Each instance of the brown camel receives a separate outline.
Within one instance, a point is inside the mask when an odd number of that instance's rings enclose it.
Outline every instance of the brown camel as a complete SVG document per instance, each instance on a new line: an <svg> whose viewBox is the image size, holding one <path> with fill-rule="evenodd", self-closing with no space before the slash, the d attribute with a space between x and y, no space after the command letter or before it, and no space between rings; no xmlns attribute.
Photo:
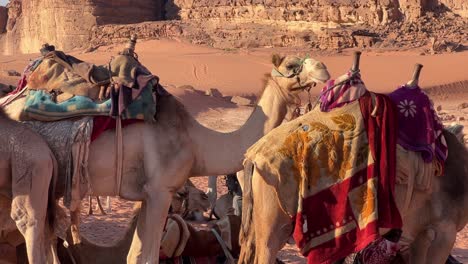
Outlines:
<svg viewBox="0 0 468 264"><path fill-rule="evenodd" d="M163 227L174 192L182 186L189 176L220 175L241 170L243 155L246 149L262 136L281 123L287 115L291 117L298 102L298 93L318 82L322 83L329 79L329 74L326 68L321 62L308 58L302 60L296 57L285 57L273 56L274 68L273 74L266 79L264 91L255 109L245 125L238 130L230 133L222 133L211 130L199 124L173 96L162 97L159 102L157 117L158 121L154 124L145 123L135 124L123 128L123 136L124 148L122 185L118 191L115 162L115 131L107 131L91 143L88 166L93 195L108 196L119 196L125 199L143 201L141 214L128 256L128 263L157 263L159 259L159 248ZM4 107L6 112L13 118L18 118L25 101L24 96Z"/></svg>
<svg viewBox="0 0 468 264"><path fill-rule="evenodd" d="M52 228L54 217L54 173L58 173L55 159L46 142L38 135L24 125L9 119L0 108L0 198L2 206L0 220L0 230L2 234L2 240L17 229L23 235L26 245L29 263L54 263L58 261L52 242L53 238Z"/></svg>
<svg viewBox="0 0 468 264"><path fill-rule="evenodd" d="M405 258L412 263L433 263L445 263L455 241L456 233L465 227L468 220L468 168L468 153L464 145L450 132L444 131L449 150L448 156L445 167L445 176L432 176L432 192L414 190L412 197L408 206L404 205L408 185L397 184L395 190L396 202L403 219L403 237L407 239L408 249L402 252ZM244 189L243 212L243 231L241 237L242 250L239 263L274 263L277 253L285 244L292 233L294 227L290 217L296 214L299 196L299 181L294 180L293 175L279 175L278 171L265 169L261 172L251 164L256 164L255 153L247 154L248 161L244 175L243 183ZM289 128L283 128L297 126L302 120L298 119L282 126L282 130L274 129L267 137L276 136L275 140L284 142L283 133ZM277 151L263 146L262 153ZM396 155L402 155L400 147Z"/></svg>

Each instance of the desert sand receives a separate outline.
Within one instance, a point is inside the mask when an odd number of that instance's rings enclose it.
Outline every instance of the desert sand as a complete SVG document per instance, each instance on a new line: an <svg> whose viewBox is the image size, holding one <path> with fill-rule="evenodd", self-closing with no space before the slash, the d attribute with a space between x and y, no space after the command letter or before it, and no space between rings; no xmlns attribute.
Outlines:
<svg viewBox="0 0 468 264"><path fill-rule="evenodd" d="M305 50L280 49L222 50L197 46L175 41L159 40L138 43L136 50L142 63L154 74L159 76L163 85L183 102L194 116L205 125L214 129L226 132L234 130L243 124L252 110L251 107L235 105L224 98L216 98L203 95L205 89L216 88L225 95L256 95L261 89L261 80L263 75L271 70L270 57L272 53L308 55L325 63L333 78L345 73L351 66L351 52L334 55L328 55L309 53ZM385 93L410 80L415 62L424 65L420 81L422 87L434 86L467 80L468 52L459 53L425 56L421 56L414 52L388 52L384 53L364 52L361 59L361 70L362 78L369 90ZM85 235L93 241L104 244L111 244L122 236L131 215L131 203L115 198L112 205L113 211L108 217L99 215L84 217L82 228ZM468 109L458 110L458 105L468 101L468 86L455 94L442 88L439 94L433 98L435 105L440 106L445 115L453 114L456 119L465 118L461 123L468 127ZM21 72L30 59L36 58L38 54L13 56L0 56L0 83L15 84L18 77L6 76L5 70L14 70ZM71 54L83 60L99 64L107 63L112 55L121 50L123 46L105 46L92 53L86 53L74 50ZM453 253L461 262L468 262L468 227L458 234ZM288 263L306 263L293 246L288 245L280 254L280 259ZM206 177L198 177L193 180L201 188L206 188ZM190 85L201 92L176 87L183 85ZM316 95L321 87L317 87L312 93ZM220 189L220 194L226 191L225 187ZM218 180L219 186L222 180Z"/></svg>

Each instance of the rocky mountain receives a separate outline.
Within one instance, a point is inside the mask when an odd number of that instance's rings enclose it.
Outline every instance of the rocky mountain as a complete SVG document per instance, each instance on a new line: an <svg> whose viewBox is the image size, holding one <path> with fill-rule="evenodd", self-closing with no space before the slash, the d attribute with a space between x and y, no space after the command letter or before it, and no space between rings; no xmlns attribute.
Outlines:
<svg viewBox="0 0 468 264"><path fill-rule="evenodd" d="M0 52L11 54L17 52L27 53L37 52L42 44L46 42L54 44L65 51L75 48L92 48L97 46L126 40L130 34L137 33L142 38L174 37L185 38L194 43L205 44L221 48L258 47L267 46L304 46L320 49L338 49L352 47L412 48L427 45L429 50L440 47L456 50L468 37L468 0L462 0L112 0L11 0L7 11L0 8ZM443 40L448 43L437 43Z"/></svg>

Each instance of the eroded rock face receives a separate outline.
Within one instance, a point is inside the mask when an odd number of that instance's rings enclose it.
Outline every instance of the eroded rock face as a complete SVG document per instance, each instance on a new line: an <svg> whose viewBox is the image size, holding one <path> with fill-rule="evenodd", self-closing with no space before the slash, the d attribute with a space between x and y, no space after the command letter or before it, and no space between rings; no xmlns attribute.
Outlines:
<svg viewBox="0 0 468 264"><path fill-rule="evenodd" d="M277 22L323 22L346 23L355 23L364 22L372 24L376 24L387 23L400 18L400 14L398 10L399 5L398 0L379 0L375 1L361 0L320 0L310 1L288 0L201 0L197 1L185 0L174 0L167 3L167 16L171 18L192 19L220 19L242 21L253 21L266 23Z"/></svg>
<svg viewBox="0 0 468 264"><path fill-rule="evenodd" d="M3 48L3 53L29 53L38 52L42 44L47 43L54 44L58 49L69 50L87 45L91 38L92 29L97 26L108 24L128 24L156 20L162 18L162 0L115 0L109 1L103 0L13 0L8 4L8 22L6 27L7 33L4 40L7 44Z"/></svg>
<svg viewBox="0 0 468 264"><path fill-rule="evenodd" d="M352 47L366 48L380 47L384 48L399 47L415 48L430 44L428 41L432 36L449 42L443 50L455 50L467 35L468 1L464 0L257 0L48 0L11 0L8 6L8 19L6 25L6 33L0 35L0 53L11 54L17 52L25 53L38 52L42 44L47 43L53 44L59 49L67 51L77 48L92 48L102 45L126 41L130 35L136 33L140 39L146 39L163 37L176 38L183 37L195 44L203 44L223 49L266 47L306 47L337 50ZM0 8L0 32L2 32L5 16ZM171 21L153 22L165 19ZM440 52L433 48L434 53Z"/></svg>
<svg viewBox="0 0 468 264"><path fill-rule="evenodd" d="M6 27L8 19L8 11L6 7L0 6L0 34L6 32Z"/></svg>
<svg viewBox="0 0 468 264"><path fill-rule="evenodd" d="M440 0L440 3L447 7L450 11L454 12L454 13L466 18L468 17L468 1L464 0Z"/></svg>

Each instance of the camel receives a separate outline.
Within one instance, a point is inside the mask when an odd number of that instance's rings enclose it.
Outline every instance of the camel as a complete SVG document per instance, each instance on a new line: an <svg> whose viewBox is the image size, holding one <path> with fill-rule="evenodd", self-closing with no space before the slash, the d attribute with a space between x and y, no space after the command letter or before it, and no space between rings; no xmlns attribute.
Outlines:
<svg viewBox="0 0 468 264"><path fill-rule="evenodd" d="M447 131L443 131L449 148L449 155L445 166L445 176L433 176L433 194L416 190L407 210L403 210L404 198L407 191L407 185L396 185L395 192L396 201L403 218L403 235L414 239L409 241L409 249L405 254L410 263L434 263L444 263L449 255L455 241L456 233L464 228L468 220L468 166L468 152L463 144L459 142L455 136ZM243 226L247 226L246 233L243 238L241 255L239 263L274 263L277 253L287 242L294 228L291 219L291 215L296 215L299 196L290 194L298 193L299 184L291 184L292 180L278 185L277 189L265 180L265 176L253 167L253 171L246 170L244 174ZM279 180L280 176L272 172L265 172L271 174L266 178Z"/></svg>
<svg viewBox="0 0 468 264"><path fill-rule="evenodd" d="M161 97L158 102L157 122L153 124L147 123L138 123L123 128L123 147L125 151L123 159L123 172L120 191L117 187L115 159L115 131L106 131L90 145L88 166L93 195L108 196L119 196L125 199L136 201L143 201L141 213L127 259L128 263L158 263L160 242L163 227L174 192L181 187L190 176L220 175L240 170L242 166L243 155L246 149L262 136L281 123L284 119L292 116L299 102L298 93L316 84L325 82L330 76L324 64L311 58L283 57L276 55L273 59L274 69L265 81L265 89L252 114L243 127L231 133L222 133L208 129L197 122L177 99L169 95ZM4 107L7 114L14 119L19 117L25 101L24 96Z"/></svg>
<svg viewBox="0 0 468 264"><path fill-rule="evenodd" d="M53 237L52 232L54 221L54 182L57 171L57 166L55 158L45 141L37 134L25 126L8 118L4 112L0 109L0 199L2 204L0 229L5 237L10 233L19 231L24 238L27 250L27 256L29 263L57 263L58 259L52 243Z"/></svg>
<svg viewBox="0 0 468 264"><path fill-rule="evenodd" d="M432 184L431 191L421 191L415 190L407 206L405 199L408 189L408 184L396 184L395 189L395 200L403 221L403 237L409 239L407 248L402 252L405 259L412 263L444 263L449 255L455 241L457 231L462 230L468 221L468 165L468 151L455 135L445 130L444 134L449 150L445 166L445 175L440 176L432 175ZM293 175L280 175L276 169L263 168L261 172L255 166L256 162L255 153L246 154L248 159L243 175L238 173L239 180L243 186L244 195L243 200L243 213L241 237L241 244L242 248L239 263L274 263L278 251L283 247L290 237L294 229L291 217L296 215L298 208L300 181L294 179ZM303 120L300 118L272 131L262 140L267 143L266 137L284 143L286 135L285 131L302 125ZM274 152L278 150L265 144L262 153ZM402 148L397 149L397 156L402 156Z"/></svg>

